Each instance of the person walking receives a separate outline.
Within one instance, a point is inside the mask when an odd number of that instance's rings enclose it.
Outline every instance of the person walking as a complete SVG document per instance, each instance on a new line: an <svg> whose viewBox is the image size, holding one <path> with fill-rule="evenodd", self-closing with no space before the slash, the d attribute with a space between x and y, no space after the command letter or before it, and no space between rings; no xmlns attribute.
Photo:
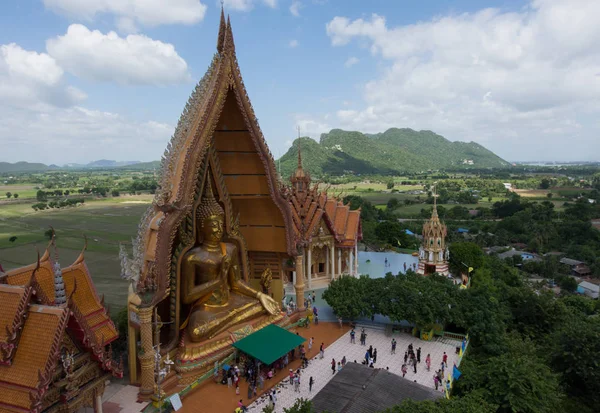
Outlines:
<svg viewBox="0 0 600 413"><path fill-rule="evenodd" d="M352 329L350 333L350 342L351 344L355 344L355 334L356 334L354 329Z"/></svg>
<svg viewBox="0 0 600 413"><path fill-rule="evenodd" d="M342 317L338 317L338 321L341 329L342 327L343 329L343 321Z"/></svg>
<svg viewBox="0 0 600 413"><path fill-rule="evenodd" d="M294 391L296 392L300 392L300 379L299 375L295 375L294 380Z"/></svg>
<svg viewBox="0 0 600 413"><path fill-rule="evenodd" d="M310 352L312 348L314 340L314 337L311 337L309 340L308 347L308 351Z"/></svg>
<svg viewBox="0 0 600 413"><path fill-rule="evenodd" d="M309 380L309 392L313 391L312 390L312 388L314 384L314 380L312 376L311 376Z"/></svg>
<svg viewBox="0 0 600 413"><path fill-rule="evenodd" d="M320 359L323 359L324 357L324 343L322 343L320 347Z"/></svg>
<svg viewBox="0 0 600 413"><path fill-rule="evenodd" d="M337 370L339 373L342 369L342 365L339 361L337 364Z"/></svg>
<svg viewBox="0 0 600 413"><path fill-rule="evenodd" d="M445 367L447 367L447 361L448 357L445 351L443 354L443 359L442 361Z"/></svg>
<svg viewBox="0 0 600 413"><path fill-rule="evenodd" d="M314 291L312 293L312 299L313 303L316 303L316 295Z"/></svg>
<svg viewBox="0 0 600 413"><path fill-rule="evenodd" d="M376 363L377 359L377 349L374 349L373 354L373 363Z"/></svg>
<svg viewBox="0 0 600 413"><path fill-rule="evenodd" d="M402 377L406 377L405 376L407 372L407 367L406 363L404 363L401 368L402 373Z"/></svg>
<svg viewBox="0 0 600 413"><path fill-rule="evenodd" d="M431 363L431 359L430 354L427 354L425 361L426 363L427 371L430 371Z"/></svg>
<svg viewBox="0 0 600 413"><path fill-rule="evenodd" d="M342 361L341 360L342 367L345 366L346 362L346 356L343 356Z"/></svg>
<svg viewBox="0 0 600 413"><path fill-rule="evenodd" d="M435 390L438 390L439 384L439 379L437 375L434 375L433 378L434 380Z"/></svg>
<svg viewBox="0 0 600 413"><path fill-rule="evenodd" d="M370 357L369 351L366 351L365 356L365 362L367 363L364 363L368 365Z"/></svg>
<svg viewBox="0 0 600 413"><path fill-rule="evenodd" d="M335 359L332 358L331 366L332 372L332 374L335 374L336 370L336 363Z"/></svg>
<svg viewBox="0 0 600 413"><path fill-rule="evenodd" d="M294 378L294 374L292 369L289 369L289 382L291 386L293 383Z"/></svg>
<svg viewBox="0 0 600 413"><path fill-rule="evenodd" d="M412 361L415 375L417 372L417 362L416 358L412 358Z"/></svg>
<svg viewBox="0 0 600 413"><path fill-rule="evenodd" d="M408 352L405 352L404 359L404 363L407 363L408 357Z"/></svg>
<svg viewBox="0 0 600 413"><path fill-rule="evenodd" d="M391 344L391 354L395 354L396 352L396 347L397 343L395 339L396 338L393 338Z"/></svg>
<svg viewBox="0 0 600 413"><path fill-rule="evenodd" d="M417 362L420 363L421 361L421 350L420 346L417 350Z"/></svg>

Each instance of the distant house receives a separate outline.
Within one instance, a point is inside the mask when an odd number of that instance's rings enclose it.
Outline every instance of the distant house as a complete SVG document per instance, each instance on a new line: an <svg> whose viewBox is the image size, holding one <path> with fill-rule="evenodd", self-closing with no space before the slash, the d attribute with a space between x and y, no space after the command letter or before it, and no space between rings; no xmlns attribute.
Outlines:
<svg viewBox="0 0 600 413"><path fill-rule="evenodd" d="M512 249L511 250L498 254L498 258L502 259L511 258L515 256L519 256L525 261L531 260L532 261L541 261L541 259L539 255L532 253L524 251Z"/></svg>
<svg viewBox="0 0 600 413"><path fill-rule="evenodd" d="M578 285L577 290L577 292L584 295L588 296L594 299L598 299L600 292L600 286L587 281L583 281Z"/></svg>
<svg viewBox="0 0 600 413"><path fill-rule="evenodd" d="M503 183L503 187L504 186L506 190L512 190L512 184L510 183Z"/></svg>
<svg viewBox="0 0 600 413"><path fill-rule="evenodd" d="M406 229L405 232L407 235L414 236L415 234L411 231L408 229Z"/></svg>
<svg viewBox="0 0 600 413"><path fill-rule="evenodd" d="M462 234L463 233L469 233L469 230L465 228L459 228L458 227L457 232Z"/></svg>

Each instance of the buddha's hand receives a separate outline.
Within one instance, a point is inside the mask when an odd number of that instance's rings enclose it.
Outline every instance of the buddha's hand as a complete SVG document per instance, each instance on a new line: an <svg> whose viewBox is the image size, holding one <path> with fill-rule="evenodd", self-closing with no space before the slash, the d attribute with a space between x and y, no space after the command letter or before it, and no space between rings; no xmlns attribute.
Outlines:
<svg viewBox="0 0 600 413"><path fill-rule="evenodd" d="M275 315L276 314L280 311L279 306L279 304L272 298L268 295L261 292L258 292L257 297L259 301L260 301L262 305L271 315Z"/></svg>

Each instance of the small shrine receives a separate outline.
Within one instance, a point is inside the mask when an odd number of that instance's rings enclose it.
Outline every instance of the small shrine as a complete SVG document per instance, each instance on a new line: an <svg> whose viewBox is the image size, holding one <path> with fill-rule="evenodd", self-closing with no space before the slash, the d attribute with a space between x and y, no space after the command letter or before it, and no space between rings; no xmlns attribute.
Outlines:
<svg viewBox="0 0 600 413"><path fill-rule="evenodd" d="M50 245L36 264L8 271L0 275L0 412L75 412L84 407L93 407L95 412L102 412L101 399L108 379L112 376L123 377L122 363L116 363L112 356L111 342L118 338L118 332L96 291L85 263L84 250L70 267L61 268L54 239L51 244L55 254L51 258Z"/></svg>
<svg viewBox="0 0 600 413"><path fill-rule="evenodd" d="M434 193L434 204L431 218L423 224L423 237L422 244L419 249L419 261L417 271L419 275L429 275L435 273L446 276L449 272L448 267L449 252L446 244L447 228L445 224L439 220L437 211L436 198Z"/></svg>
<svg viewBox="0 0 600 413"><path fill-rule="evenodd" d="M306 252L304 259L304 281L308 289L327 286L331 280L343 275L358 276L358 243L362 238L362 232L360 218L360 210L350 210L349 206L344 204L335 198L328 196L326 191L320 191L318 183L313 184L309 172L302 167L301 138L296 141L298 164L296 169L290 178L291 186L284 185L281 190L290 204L293 215L294 231L299 243L303 246ZM297 274L293 273L294 283ZM298 300L303 296L299 293Z"/></svg>

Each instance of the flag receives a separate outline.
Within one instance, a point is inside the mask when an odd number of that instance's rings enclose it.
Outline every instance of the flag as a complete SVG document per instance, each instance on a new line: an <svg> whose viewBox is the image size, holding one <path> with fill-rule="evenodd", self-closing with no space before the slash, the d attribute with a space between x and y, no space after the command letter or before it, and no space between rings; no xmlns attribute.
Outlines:
<svg viewBox="0 0 600 413"><path fill-rule="evenodd" d="M462 374L456 366L455 364L453 367L453 377L456 381Z"/></svg>

